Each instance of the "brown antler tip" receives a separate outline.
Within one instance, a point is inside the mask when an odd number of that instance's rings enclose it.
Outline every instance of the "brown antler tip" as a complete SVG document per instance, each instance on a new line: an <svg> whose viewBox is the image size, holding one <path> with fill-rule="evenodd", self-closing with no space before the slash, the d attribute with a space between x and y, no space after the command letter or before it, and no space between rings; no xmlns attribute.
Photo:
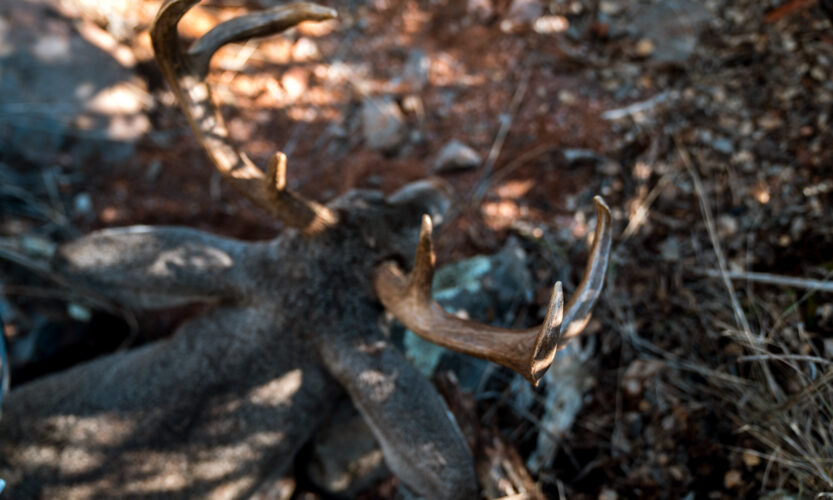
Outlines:
<svg viewBox="0 0 833 500"><path fill-rule="evenodd" d="M602 211L606 212L604 213L609 213L610 209L603 198L599 195L595 195L593 199L597 207L597 210Z"/></svg>
<svg viewBox="0 0 833 500"><path fill-rule="evenodd" d="M541 327L535 343L530 362L530 373L526 376L536 387L540 380L553 362L562 334L562 324L564 313L564 299L562 283L558 281L554 286L545 320Z"/></svg>
<svg viewBox="0 0 833 500"><path fill-rule="evenodd" d="M422 295L427 298L430 297L435 263L435 257L432 239L433 225L430 215L424 214L422 218L418 244L412 273L410 275L410 287L414 292Z"/></svg>
<svg viewBox="0 0 833 500"><path fill-rule="evenodd" d="M320 21L334 19L338 17L338 13L335 9L318 4L312 3L306 3L305 6L308 13L309 20Z"/></svg>
<svg viewBox="0 0 833 500"><path fill-rule="evenodd" d="M430 243L433 230L433 223L431 217L427 214L423 214L421 222L420 235L420 242L426 240Z"/></svg>
<svg viewBox="0 0 833 500"><path fill-rule="evenodd" d="M271 182L275 189L279 192L284 190L286 186L286 180L287 158L283 152L276 152L269 160L267 168L268 175L267 178L267 182Z"/></svg>

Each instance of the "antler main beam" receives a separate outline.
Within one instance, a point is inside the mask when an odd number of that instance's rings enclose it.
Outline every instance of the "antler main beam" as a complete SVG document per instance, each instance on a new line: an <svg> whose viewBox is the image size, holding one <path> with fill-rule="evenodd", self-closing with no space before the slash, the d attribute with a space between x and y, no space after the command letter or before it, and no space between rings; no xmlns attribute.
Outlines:
<svg viewBox="0 0 833 500"><path fill-rule="evenodd" d="M514 370L536 385L553 361L556 351L568 340L581 332L589 320L594 305L601 292L608 264L612 238L610 210L600 196L595 199L597 211L597 222L594 241L585 273L575 293L565 308L561 283L555 284L545 321L540 326L524 330L504 329L461 319L448 313L432 298L431 291L435 260L431 236L432 226L430 217L424 216L413 270L407 276L394 262L386 262L378 269L373 281L377 295L387 310L407 327L425 339L453 350L498 363Z"/></svg>
<svg viewBox="0 0 833 500"><path fill-rule="evenodd" d="M183 51L177 31L178 22L189 9L200 0L167 0L159 10L151 30L151 38L158 65L172 89L196 137L224 179L243 195L289 226L297 228L307 233L315 233L338 222L336 214L325 206L306 199L286 188L285 171L285 156L279 152L270 162L270 175L266 176L231 140L222 115L213 103L210 86L204 81L212 55L225 44L277 33L292 27L303 21L319 21L337 17L334 10L316 4L299 2L281 6L262 12L239 17L220 24L196 41L188 51Z"/></svg>

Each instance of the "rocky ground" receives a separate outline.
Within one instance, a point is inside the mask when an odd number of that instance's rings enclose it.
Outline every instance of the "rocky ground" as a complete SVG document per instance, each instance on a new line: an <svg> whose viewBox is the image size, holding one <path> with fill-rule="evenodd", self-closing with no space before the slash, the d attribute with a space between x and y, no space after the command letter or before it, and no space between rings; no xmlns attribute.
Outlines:
<svg viewBox="0 0 833 500"><path fill-rule="evenodd" d="M288 152L290 185L314 199L327 200L357 186L390 192L410 180L438 174L453 184L459 196L453 218L435 234L440 264L451 264L434 290L446 306L495 323L523 326L539 320L557 278L571 288L578 282L594 224L592 196L601 193L613 209L616 238L605 292L584 338L563 352L541 388L533 390L506 371L431 349L405 334L403 343L420 368L434 375L479 453L481 477L493 477L487 495L564 498L647 498L808 497L833 489L833 205L833 135L833 28L816 2L805 0L561 0L375 1L338 2L339 21L299 27L283 36L224 48L215 59L210 77L235 137L259 165L275 150ZM182 224L246 239L268 238L282 228L221 183L198 148L152 60L147 28L160 2L26 1L0 3L0 71L0 311L9 340L13 385L102 353L166 336L189 312L187 308L153 315L96 307L71 290L55 286L30 268L57 243L96 228L132 224ZM340 443L337 435L311 444L296 469L295 498L318 498L327 488L369 498L389 498L397 485L384 470L374 466L343 476L358 455L321 465L337 449L373 456L373 442ZM206 2L184 19L182 33L191 39L242 11L274 4L269 0Z"/></svg>

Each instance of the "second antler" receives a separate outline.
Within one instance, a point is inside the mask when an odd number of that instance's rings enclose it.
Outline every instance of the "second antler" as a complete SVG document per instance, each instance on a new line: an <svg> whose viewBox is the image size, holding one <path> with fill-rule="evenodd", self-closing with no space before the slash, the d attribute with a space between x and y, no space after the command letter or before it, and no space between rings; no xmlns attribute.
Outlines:
<svg viewBox="0 0 833 500"><path fill-rule="evenodd" d="M524 330L505 329L465 320L449 314L432 298L431 291L435 260L431 236L432 224L429 216L424 216L413 269L409 275L405 275L395 262L387 262L378 269L374 281L378 297L385 307L404 325L425 339L453 350L495 362L514 370L536 385L552 363L559 347L582 331L589 319L594 305L602 289L608 265L611 243L611 218L609 209L600 196L594 198L597 210L597 222L594 241L585 273L575 293L565 308L561 283L555 284L544 323L540 326Z"/></svg>
<svg viewBox="0 0 833 500"><path fill-rule="evenodd" d="M304 21L319 21L337 17L334 10L314 4L300 2L279 6L269 10L232 19L218 25L195 42L189 50L183 52L177 30L178 21L200 0L167 0L159 10L151 30L151 37L157 61L164 76L171 86L194 133L221 175L239 192L272 215L288 225L309 233L315 233L338 222L336 214L325 206L302 197L286 188L286 157L278 152L270 161L268 177L231 141L222 114L213 104L210 86L204 81L212 55L225 44L281 32Z"/></svg>

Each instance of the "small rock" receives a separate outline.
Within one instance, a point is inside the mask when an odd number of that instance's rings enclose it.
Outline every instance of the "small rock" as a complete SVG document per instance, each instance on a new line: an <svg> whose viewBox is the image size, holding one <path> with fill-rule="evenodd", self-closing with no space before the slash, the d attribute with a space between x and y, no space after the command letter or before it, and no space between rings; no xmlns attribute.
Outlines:
<svg viewBox="0 0 833 500"><path fill-rule="evenodd" d="M759 127L766 131L772 131L782 127L783 121L778 112L773 111L765 114L757 120Z"/></svg>
<svg viewBox="0 0 833 500"><path fill-rule="evenodd" d="M732 469L727 472L724 476L724 484L725 488L730 489L734 489L743 486L744 482L740 471Z"/></svg>
<svg viewBox="0 0 833 500"><path fill-rule="evenodd" d="M670 236L661 244L660 251L662 258L667 261L678 261L681 255L680 244L678 240L674 237Z"/></svg>
<svg viewBox="0 0 833 500"><path fill-rule="evenodd" d="M556 354L556 360L544 376L546 387L544 394L545 411L541 417L539 425L540 431L538 436L535 450L526 463L532 473L538 473L544 468L550 466L559 448L559 444L573 426L576 418L584 403L586 393L594 383L592 372L587 362L593 347L583 352L576 343L569 343Z"/></svg>
<svg viewBox="0 0 833 500"><path fill-rule="evenodd" d="M657 378L665 369L666 364L659 360L636 359L630 363L623 376L622 385L626 392L632 396L638 396L643 392L646 381Z"/></svg>
<svg viewBox="0 0 833 500"><path fill-rule="evenodd" d="M411 50L407 60L402 71L402 80L408 88L414 91L418 91L424 87L428 80L428 76L430 65L430 59L423 50Z"/></svg>
<svg viewBox="0 0 833 500"><path fill-rule="evenodd" d="M315 41L307 37L300 37L292 47L292 59L297 62L307 62L316 60L320 58L320 51Z"/></svg>
<svg viewBox="0 0 833 500"><path fill-rule="evenodd" d="M92 214L92 199L88 193L79 193L73 200L73 209L75 214L79 216L87 216Z"/></svg>
<svg viewBox="0 0 833 500"><path fill-rule="evenodd" d="M415 93L402 97L401 106L402 110L408 114L416 116L418 119L423 120L425 116L425 111L424 104L421 97Z"/></svg>
<svg viewBox="0 0 833 500"><path fill-rule="evenodd" d="M562 16L540 16L533 24L533 29L536 33L543 34L553 34L566 32L570 25L566 17Z"/></svg>
<svg viewBox="0 0 833 500"><path fill-rule="evenodd" d="M455 139L447 143L440 151L434 165L435 172L444 172L456 170L474 168L481 164L482 160L480 155L470 147Z"/></svg>
<svg viewBox="0 0 833 500"><path fill-rule="evenodd" d="M67 312L70 317L75 320L80 322L87 323L92 319L92 313L89 308L83 305L76 303L69 303L67 307Z"/></svg>
<svg viewBox="0 0 833 500"><path fill-rule="evenodd" d="M655 48L654 42L647 38L641 38L637 43L635 47L635 52L637 56L644 58L651 56L654 52Z"/></svg>
<svg viewBox="0 0 833 500"><path fill-rule="evenodd" d="M532 23L544 13L544 7L541 1L535 0L514 0L509 8L506 18L514 22L521 23Z"/></svg>
<svg viewBox="0 0 833 500"><path fill-rule="evenodd" d="M824 348L825 356L828 358L833 359L833 338L828 338L824 340Z"/></svg>
<svg viewBox="0 0 833 500"><path fill-rule="evenodd" d="M610 16L615 16L622 12L623 8L622 2L618 1L606 0L602 0L599 4L599 11L603 14Z"/></svg>
<svg viewBox="0 0 833 500"><path fill-rule="evenodd" d="M404 115L395 101L389 97L369 98L363 102L361 111L364 139L370 148L385 152L393 150L400 146L406 136L406 127Z"/></svg>
<svg viewBox="0 0 833 500"><path fill-rule="evenodd" d="M544 5L538 0L513 0L504 19L500 25L501 30L505 32L510 32L522 27L530 25L540 17L544 12Z"/></svg>
<svg viewBox="0 0 833 500"><path fill-rule="evenodd" d="M744 450L742 457L744 463L747 467L752 468L758 466L761 462L760 456L751 450Z"/></svg>
<svg viewBox="0 0 833 500"><path fill-rule="evenodd" d="M724 138L717 138L712 143L712 147L717 151L724 154L729 155L733 155L735 151L734 145L731 140Z"/></svg>
<svg viewBox="0 0 833 500"><path fill-rule="evenodd" d="M572 92L568 90L564 89L559 91L557 95L559 102L567 105L574 104L578 101L578 97Z"/></svg>
<svg viewBox="0 0 833 500"><path fill-rule="evenodd" d="M671 63L683 63L695 52L701 31L712 17L711 13L701 2L690 0L665 0L661 2L646 4L642 4L632 12L630 29L640 38L651 40L654 50L649 54L653 60Z"/></svg>
<svg viewBox="0 0 833 500"><path fill-rule="evenodd" d="M721 238L727 238L737 233L739 229L739 224L736 218L727 214L725 214L718 217L717 220L718 232Z"/></svg>
<svg viewBox="0 0 833 500"><path fill-rule="evenodd" d="M816 319L819 325L825 328L829 328L833 327L833 303L825 303L818 306L816 310ZM829 357L833 358L833 338L825 339L825 349L829 356ZM830 348L828 351L828 345Z"/></svg>
<svg viewBox="0 0 833 500"><path fill-rule="evenodd" d="M598 500L618 500L618 495L616 491L608 488L604 488L598 495Z"/></svg>

